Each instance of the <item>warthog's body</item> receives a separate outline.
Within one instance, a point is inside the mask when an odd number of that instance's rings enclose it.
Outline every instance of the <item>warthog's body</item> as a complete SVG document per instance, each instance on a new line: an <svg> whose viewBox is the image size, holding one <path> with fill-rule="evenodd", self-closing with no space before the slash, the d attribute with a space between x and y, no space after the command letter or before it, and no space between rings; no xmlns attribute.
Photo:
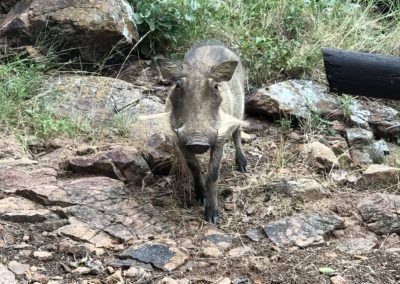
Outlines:
<svg viewBox="0 0 400 284"><path fill-rule="evenodd" d="M175 80L176 84L167 100L167 111L170 115L170 123L177 136L184 154L194 178L196 194L199 200L204 202L206 219L213 223L218 223L218 198L217 183L224 145L229 138L233 137L236 149L236 162L240 171L245 172L246 162L241 147L241 130L244 107L244 95L245 73L239 58L233 51L221 45L201 45L191 49L185 57L181 68L164 59L158 60L163 78ZM203 154L206 150L211 149L209 166L205 181L198 161L194 154Z"/></svg>

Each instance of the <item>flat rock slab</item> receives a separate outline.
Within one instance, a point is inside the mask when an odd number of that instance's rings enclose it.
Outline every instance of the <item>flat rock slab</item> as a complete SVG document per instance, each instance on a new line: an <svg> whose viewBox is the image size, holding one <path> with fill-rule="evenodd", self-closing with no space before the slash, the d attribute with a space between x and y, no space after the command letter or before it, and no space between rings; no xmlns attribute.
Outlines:
<svg viewBox="0 0 400 284"><path fill-rule="evenodd" d="M209 229L205 234L205 240L212 243L221 248L227 249L231 245L235 237L233 235L224 233L213 229Z"/></svg>
<svg viewBox="0 0 400 284"><path fill-rule="evenodd" d="M19 275L23 275L30 270L30 265L28 264L23 264L19 262L13 260L8 263L8 267L14 274Z"/></svg>
<svg viewBox="0 0 400 284"><path fill-rule="evenodd" d="M345 239L339 242L339 243L337 247L340 251L345 252L351 254L362 254L370 252L376 245L375 242L369 239L363 238L348 238L350 239Z"/></svg>
<svg viewBox="0 0 400 284"><path fill-rule="evenodd" d="M80 173L92 173L101 174L127 182L141 185L143 179L150 169L143 157L136 150L121 148L115 148L117 149L112 149L87 156L77 156L68 160L69 166L73 171Z"/></svg>
<svg viewBox="0 0 400 284"><path fill-rule="evenodd" d="M358 203L357 207L364 221L370 229L376 233L381 234L388 234L395 233L400 234L400 196L391 194L375 193L364 198Z"/></svg>
<svg viewBox="0 0 400 284"><path fill-rule="evenodd" d="M9 167L0 167L0 191L7 193L15 193L19 189L35 186L44 185L49 185L56 184L57 171L52 168L44 168L30 171L28 170L7 166Z"/></svg>
<svg viewBox="0 0 400 284"><path fill-rule="evenodd" d="M324 243L324 236L334 230L343 226L343 219L334 213L328 213L313 212L282 219L269 223L263 226L264 231L273 243L280 246L295 245L301 247L306 247Z"/></svg>
<svg viewBox="0 0 400 284"><path fill-rule="evenodd" d="M88 177L58 182L58 186L37 186L18 190L17 194L25 197L44 205L55 205L65 207L73 205L92 205L98 202L119 198L124 192L124 184L120 181L105 177Z"/></svg>
<svg viewBox="0 0 400 284"><path fill-rule="evenodd" d="M330 193L321 183L316 180L307 178L301 178L303 179L294 180L282 179L274 181L265 185L267 192L271 192L289 196L294 197L300 197L305 200L311 201L312 200L316 200L330 195Z"/></svg>
<svg viewBox="0 0 400 284"><path fill-rule="evenodd" d="M145 263L150 263L154 266L162 270L166 271L170 271L174 270L183 264L188 259L188 255L184 253L176 247L169 246L164 244L154 243L149 243L137 247L133 247L129 248L120 254L119 257L122 259L133 259L138 260Z"/></svg>
<svg viewBox="0 0 400 284"><path fill-rule="evenodd" d="M103 232L92 228L87 224L82 222L75 218L71 217L70 219L70 224L62 227L56 231L60 234L69 237L74 240L79 241L87 242L92 244L98 247L110 248L114 247L117 243L117 241L113 240L110 236Z"/></svg>
<svg viewBox="0 0 400 284"><path fill-rule="evenodd" d="M246 231L245 234L248 238L255 242L259 242L261 239L262 238L257 229L250 229Z"/></svg>
<svg viewBox="0 0 400 284"><path fill-rule="evenodd" d="M386 165L372 164L364 171L362 177L356 182L356 186L361 189L373 188L376 189L385 188L385 187L397 185L400 180L400 169L398 168L387 166Z"/></svg>
<svg viewBox="0 0 400 284"><path fill-rule="evenodd" d="M0 284L17 284L17 282L15 278L15 276L11 271L7 269L7 267L2 264L0 264Z"/></svg>

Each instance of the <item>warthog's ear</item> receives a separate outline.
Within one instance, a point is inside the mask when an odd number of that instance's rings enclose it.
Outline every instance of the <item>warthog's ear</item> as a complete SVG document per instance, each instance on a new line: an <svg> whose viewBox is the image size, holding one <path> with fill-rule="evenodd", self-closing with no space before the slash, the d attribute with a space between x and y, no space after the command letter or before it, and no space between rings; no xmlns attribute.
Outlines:
<svg viewBox="0 0 400 284"><path fill-rule="evenodd" d="M165 79L170 80L175 80L179 79L183 77L183 73L182 68L172 62L168 59L160 57L155 59L156 62L160 69L162 77Z"/></svg>
<svg viewBox="0 0 400 284"><path fill-rule="evenodd" d="M209 75L212 78L218 82L227 81L231 79L238 64L238 61L226 61L224 62L211 68Z"/></svg>

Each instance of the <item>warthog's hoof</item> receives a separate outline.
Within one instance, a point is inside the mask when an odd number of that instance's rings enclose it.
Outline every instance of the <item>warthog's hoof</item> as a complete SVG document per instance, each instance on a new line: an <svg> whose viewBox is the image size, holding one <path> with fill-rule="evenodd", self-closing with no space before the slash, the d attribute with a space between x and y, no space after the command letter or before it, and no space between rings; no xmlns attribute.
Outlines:
<svg viewBox="0 0 400 284"><path fill-rule="evenodd" d="M246 167L246 165L238 165L237 167L239 172L243 173L247 172Z"/></svg>
<svg viewBox="0 0 400 284"><path fill-rule="evenodd" d="M212 209L208 206L205 206L205 217L206 221L215 225L217 225L219 222L219 214L218 210Z"/></svg>

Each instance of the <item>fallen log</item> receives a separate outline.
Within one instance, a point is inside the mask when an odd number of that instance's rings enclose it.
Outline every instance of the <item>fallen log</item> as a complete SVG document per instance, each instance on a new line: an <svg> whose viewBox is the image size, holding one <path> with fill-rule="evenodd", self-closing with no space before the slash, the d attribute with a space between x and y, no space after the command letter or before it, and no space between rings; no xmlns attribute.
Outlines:
<svg viewBox="0 0 400 284"><path fill-rule="evenodd" d="M398 57L343 50L328 48L322 48L326 74L330 89L332 92L387 99L400 100L400 58Z"/></svg>

